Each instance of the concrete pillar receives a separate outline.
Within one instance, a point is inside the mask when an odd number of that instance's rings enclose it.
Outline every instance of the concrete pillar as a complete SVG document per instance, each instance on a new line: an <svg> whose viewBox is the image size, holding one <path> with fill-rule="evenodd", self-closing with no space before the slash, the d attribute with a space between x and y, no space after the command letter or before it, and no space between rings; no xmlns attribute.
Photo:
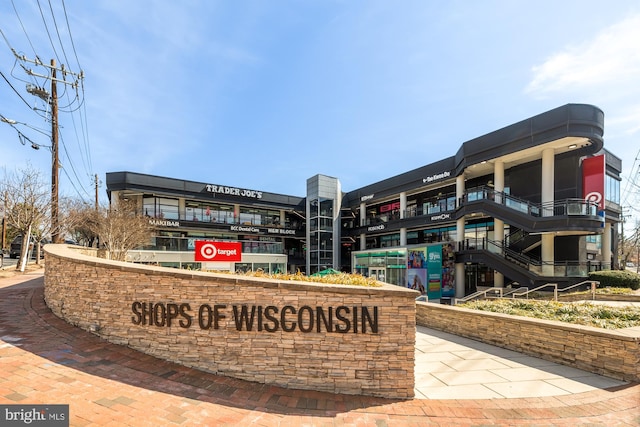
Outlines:
<svg viewBox="0 0 640 427"><path fill-rule="evenodd" d="M407 203L406 192L401 192L400 195L400 219L404 219L406 216Z"/></svg>
<svg viewBox="0 0 640 427"><path fill-rule="evenodd" d="M406 246L407 244L407 229L403 227L403 228L400 229L400 246Z"/></svg>
<svg viewBox="0 0 640 427"><path fill-rule="evenodd" d="M455 263L455 297L460 298L464 297L465 291L465 280L464 263ZM456 176L456 207L460 207L462 198L463 198L465 190L464 174ZM456 241L459 246L464 240L464 232L465 220L464 217L458 219L456 225Z"/></svg>
<svg viewBox="0 0 640 427"><path fill-rule="evenodd" d="M553 216L554 188L554 182L555 160L553 149L545 149L542 154L542 172L541 201L543 206L542 213L543 216ZM554 246L554 234L543 234L541 241L541 256L543 264L542 269L542 275L547 276L554 276L554 271L553 264L555 259Z"/></svg>
<svg viewBox="0 0 640 427"><path fill-rule="evenodd" d="M612 237L611 223L605 223L604 227L604 231L602 237L602 258L604 263L609 263L609 269L613 269L612 260Z"/></svg>
<svg viewBox="0 0 640 427"><path fill-rule="evenodd" d="M360 203L360 215L359 222L360 226L362 226L366 225L366 204L364 203ZM359 250L361 250L361 251L366 249L366 234L362 233L360 236L360 246Z"/></svg>
<svg viewBox="0 0 640 427"><path fill-rule="evenodd" d="M460 205L461 198L463 197L465 189L464 179L464 175L460 175L456 177L456 207L459 207Z"/></svg>
<svg viewBox="0 0 640 427"><path fill-rule="evenodd" d="M543 205L543 216L553 216L554 188L554 176L555 164L554 149L545 149L542 154L542 174L541 197L541 201Z"/></svg>
<svg viewBox="0 0 640 427"><path fill-rule="evenodd" d="M496 203L503 203L502 197L502 193L504 190L504 162L501 160L496 160L494 164L494 189L496 192L494 199ZM504 223L501 219L494 218L494 240L504 243ZM504 274L494 270L494 287L504 287Z"/></svg>
<svg viewBox="0 0 640 427"><path fill-rule="evenodd" d="M550 234L544 234L541 236L542 240L541 250L542 266L542 276L554 276L554 265L553 265L555 257L554 248L554 234L548 233Z"/></svg>
<svg viewBox="0 0 640 427"><path fill-rule="evenodd" d="M464 263L455 263L455 297L460 298L464 297L465 293L465 280ZM459 246L464 240L464 231L465 221L464 217L457 220L456 227L456 241Z"/></svg>

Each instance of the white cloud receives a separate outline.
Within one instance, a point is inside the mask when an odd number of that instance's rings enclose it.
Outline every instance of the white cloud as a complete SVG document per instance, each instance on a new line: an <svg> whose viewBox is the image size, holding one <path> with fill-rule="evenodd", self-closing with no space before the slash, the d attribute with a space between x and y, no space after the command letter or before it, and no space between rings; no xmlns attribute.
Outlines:
<svg viewBox="0 0 640 427"><path fill-rule="evenodd" d="M533 79L524 91L535 96L543 96L556 92L580 90L589 87L612 83L618 85L624 84L631 79L637 79L640 72L640 50L637 45L640 38L640 15L635 15L598 33L594 38L579 45L567 47L562 51L551 56L544 63L533 67Z"/></svg>

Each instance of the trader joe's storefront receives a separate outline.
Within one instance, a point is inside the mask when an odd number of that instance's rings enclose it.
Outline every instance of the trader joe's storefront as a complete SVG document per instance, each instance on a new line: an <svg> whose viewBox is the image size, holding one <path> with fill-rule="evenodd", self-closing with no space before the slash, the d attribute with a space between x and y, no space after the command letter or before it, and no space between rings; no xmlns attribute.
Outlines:
<svg viewBox="0 0 640 427"><path fill-rule="evenodd" d="M371 250L352 252L352 258L353 272L368 277L374 277L381 281L392 284L417 290L428 296L428 300L438 300L442 298L450 298L455 295L454 264L454 255L452 242L427 245L419 245L400 248Z"/></svg>

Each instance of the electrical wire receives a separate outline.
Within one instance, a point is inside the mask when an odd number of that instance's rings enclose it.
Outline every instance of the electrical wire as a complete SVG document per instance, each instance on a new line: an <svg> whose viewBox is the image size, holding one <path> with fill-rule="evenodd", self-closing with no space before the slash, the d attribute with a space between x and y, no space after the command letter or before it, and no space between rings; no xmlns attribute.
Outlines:
<svg viewBox="0 0 640 427"><path fill-rule="evenodd" d="M78 195L83 199L92 198L79 177L77 166L70 153L79 154L82 168L87 175L93 177L94 173L89 173L91 166L91 153L88 132L83 73L71 73L75 76L73 82L67 79L70 73L60 59L58 51L62 52L66 64L70 63L56 18L52 1L48 0L49 9L51 16L47 16L41 3L37 0L37 4L44 27L58 64L62 86L62 90L57 92L57 100L67 100L58 105L58 111L69 114L78 148L74 150L70 150L63 136L63 127L64 118L60 116L58 129L61 149L65 156L65 167L63 173ZM29 44L35 55L36 66L44 66L47 70L46 75L35 75L21 63L26 59L23 54L17 54L3 31L2 36L6 44L16 58L11 75L14 79L42 89L53 76L52 68L41 61L15 4L12 0L13 9ZM28 107L42 117L48 120L51 113L51 101L42 100L45 107L41 109L31 106L15 87L6 75L2 73L3 78L11 88ZM80 63L71 30L66 6L62 0L62 7L71 45L75 59L80 68ZM34 149L45 147L51 149L50 146L36 143L14 126L12 126L17 133L20 141L24 146L28 141ZM28 77L20 76L15 73L16 64L20 64ZM51 138L49 134L31 126L20 122L20 123L46 135ZM56 46L52 34L55 29L60 50ZM53 28L48 21L50 18L53 23ZM74 87L73 92L68 86ZM74 117L77 113L79 120ZM40 102L39 98L35 99Z"/></svg>
<svg viewBox="0 0 640 427"><path fill-rule="evenodd" d="M24 33L33 51L34 55L36 55L36 51L32 43L19 15L17 9L13 0L11 0L12 5L15 13L21 26Z"/></svg>
<svg viewBox="0 0 640 427"><path fill-rule="evenodd" d="M78 183L80 183L80 180L78 176L72 161L71 160L68 150L63 138L62 133L59 133L61 144L62 147L67 159L69 160L69 165ZM64 167L63 166L63 170L67 176L70 182L80 197L82 196ZM91 195L82 187L88 197Z"/></svg>
<svg viewBox="0 0 640 427"><path fill-rule="evenodd" d="M18 96L29 108L30 109L32 109L31 105L25 100L22 96L15 88L12 84L7 78L1 70L0 73L0 74L7 83Z"/></svg>
<svg viewBox="0 0 640 427"><path fill-rule="evenodd" d="M62 5L65 18L69 36L74 54L76 59L77 64L79 69L82 70L82 69L77 53L73 39L72 34L69 23L68 16L66 9L65 2L64 0L61 0Z"/></svg>
<svg viewBox="0 0 640 427"><path fill-rule="evenodd" d="M41 1L37 0L38 10L39 8L40 12L44 25L44 27L48 37L55 56L55 57L60 65L61 62L59 56L56 49L48 27L47 22L41 7L40 2Z"/></svg>
<svg viewBox="0 0 640 427"><path fill-rule="evenodd" d="M67 56L64 47L60 34L52 4L51 5L51 0L48 0L48 2L54 26L63 55L67 65L68 64L70 63ZM63 73L63 81L64 79L65 75Z"/></svg>

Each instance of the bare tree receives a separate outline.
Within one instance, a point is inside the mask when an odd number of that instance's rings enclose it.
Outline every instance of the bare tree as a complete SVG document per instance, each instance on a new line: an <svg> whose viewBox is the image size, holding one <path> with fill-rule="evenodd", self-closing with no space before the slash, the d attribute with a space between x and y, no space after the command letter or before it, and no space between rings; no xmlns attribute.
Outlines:
<svg viewBox="0 0 640 427"><path fill-rule="evenodd" d="M93 247L98 238L96 233L97 225L101 219L99 210L85 202L81 200L69 198L65 198L61 200L61 222L64 232L70 236L76 241L86 246Z"/></svg>
<svg viewBox="0 0 640 427"><path fill-rule="evenodd" d="M16 268L22 271L25 269L31 244L33 242L39 243L43 236L48 231L50 202L50 192L47 184L42 178L40 172L29 166L10 175L5 169L4 179L0 184L0 192L5 208L5 217L8 225L18 234L22 236L22 252ZM36 262L39 262L40 254L40 245L35 243L36 257Z"/></svg>
<svg viewBox="0 0 640 427"><path fill-rule="evenodd" d="M93 221L88 225L99 238L101 245L107 250L109 259L123 261L125 260L128 251L148 244L152 235L152 229L147 218L137 211L137 206L134 201L120 200L109 208L103 208L98 211L98 220Z"/></svg>

